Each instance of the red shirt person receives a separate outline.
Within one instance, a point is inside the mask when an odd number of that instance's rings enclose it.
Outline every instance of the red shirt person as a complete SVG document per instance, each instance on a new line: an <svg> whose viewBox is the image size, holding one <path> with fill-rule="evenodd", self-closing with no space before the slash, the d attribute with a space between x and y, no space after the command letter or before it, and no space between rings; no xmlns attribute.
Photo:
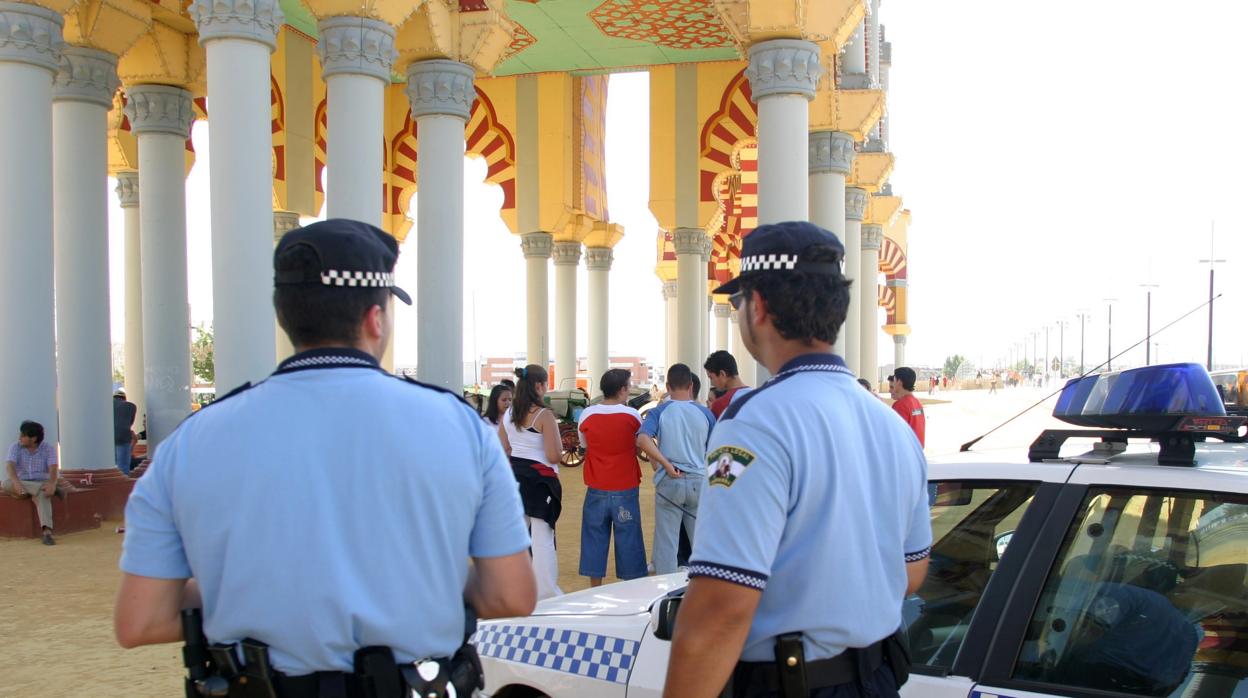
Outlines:
<svg viewBox="0 0 1248 698"><path fill-rule="evenodd" d="M717 420L734 400L750 390L739 378L737 362L732 354L723 350L718 350L710 354L704 363L704 369L714 389L723 392L709 406Z"/></svg>
<svg viewBox="0 0 1248 698"><path fill-rule="evenodd" d="M641 472L636 453L636 436L642 422L639 413L627 404L631 374L625 369L611 369L602 376L600 386L604 398L602 403L589 406L580 414L578 431L585 454L583 475L587 490L582 515L580 574L590 578L591 586L599 586L605 576L608 548L614 531L616 574L621 579L632 579L646 576L648 572L639 504L639 488Z"/></svg>
<svg viewBox="0 0 1248 698"><path fill-rule="evenodd" d="M888 377L889 391L894 401L892 407L911 428L915 433L921 445L925 445L925 414L921 403L913 394L917 377L915 371L908 367L899 367Z"/></svg>

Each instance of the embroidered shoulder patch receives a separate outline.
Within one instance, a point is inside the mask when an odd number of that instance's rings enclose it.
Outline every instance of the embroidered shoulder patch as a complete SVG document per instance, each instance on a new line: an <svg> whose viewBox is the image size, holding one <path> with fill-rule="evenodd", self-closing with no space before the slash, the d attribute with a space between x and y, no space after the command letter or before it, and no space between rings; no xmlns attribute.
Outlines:
<svg viewBox="0 0 1248 698"><path fill-rule="evenodd" d="M735 481L756 458L753 453L743 448L735 446L723 446L710 453L707 459L707 473L709 485L731 486Z"/></svg>

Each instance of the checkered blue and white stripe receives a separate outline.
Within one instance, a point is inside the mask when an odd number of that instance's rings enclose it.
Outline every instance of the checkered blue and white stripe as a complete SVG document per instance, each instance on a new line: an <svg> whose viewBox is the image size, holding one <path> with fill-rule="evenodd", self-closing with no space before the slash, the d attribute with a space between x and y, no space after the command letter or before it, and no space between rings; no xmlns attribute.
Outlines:
<svg viewBox="0 0 1248 698"><path fill-rule="evenodd" d="M798 259L798 255L768 254L743 257L741 263L740 272L791 270L795 269Z"/></svg>
<svg viewBox="0 0 1248 698"><path fill-rule="evenodd" d="M394 273L369 271L356 271L326 270L321 273L322 284L332 286L365 287L394 287Z"/></svg>
<svg viewBox="0 0 1248 698"><path fill-rule="evenodd" d="M624 639L570 630L532 626L494 625L481 628L471 640L482 656L529 665L588 678L626 685L640 647L638 642Z"/></svg>

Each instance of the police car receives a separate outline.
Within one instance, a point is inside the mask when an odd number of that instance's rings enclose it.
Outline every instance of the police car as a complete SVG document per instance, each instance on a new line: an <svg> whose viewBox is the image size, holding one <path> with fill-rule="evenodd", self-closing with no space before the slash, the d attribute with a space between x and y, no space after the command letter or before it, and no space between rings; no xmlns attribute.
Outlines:
<svg viewBox="0 0 1248 698"><path fill-rule="evenodd" d="M1170 696L1188 698L1248 696L1248 446L1241 437L1244 417L1227 414L1208 374L1198 365L1174 364L1073 379L1061 393L1054 415L1083 429L1045 431L1017 463L975 453L931 465L933 546L928 578L917 594L905 600L903 612L915 664L902 696L930 698L1020 698L1046 696ZM496 698L661 696L678 602L687 582L683 573L622 582L541 602L531 617L482 622L474 639L486 669L486 695Z"/></svg>

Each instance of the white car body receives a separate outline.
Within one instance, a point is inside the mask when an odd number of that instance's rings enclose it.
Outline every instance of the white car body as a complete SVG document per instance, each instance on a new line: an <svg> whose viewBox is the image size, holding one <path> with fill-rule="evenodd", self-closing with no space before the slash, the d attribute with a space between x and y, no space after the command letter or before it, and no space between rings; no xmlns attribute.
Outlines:
<svg viewBox="0 0 1248 698"><path fill-rule="evenodd" d="M529 618L482 621L474 638L486 670L486 696L497 698L530 698L543 695L553 698L656 698L662 694L671 642L655 638L656 619L651 616L662 598L688 584L684 573L633 580L582 591L541 602ZM931 463L928 470L931 482L1024 481L1035 484L1050 483L1053 488L1089 486L1123 486L1248 495L1248 444L1212 444L1199 446L1200 467L1165 467L1156 465L1155 445L1135 446L1110 460L1087 454L1055 463L1003 462L998 453L991 456L967 454L957 462ZM900 694L907 698L1020 698L1056 695L1092 695L1075 689L1058 693L1042 693L984 682L985 676L960 676L953 672L914 672ZM1011 556L1015 561L1027 559L1025 549ZM1248 548L1248 524L1242 539Z"/></svg>

